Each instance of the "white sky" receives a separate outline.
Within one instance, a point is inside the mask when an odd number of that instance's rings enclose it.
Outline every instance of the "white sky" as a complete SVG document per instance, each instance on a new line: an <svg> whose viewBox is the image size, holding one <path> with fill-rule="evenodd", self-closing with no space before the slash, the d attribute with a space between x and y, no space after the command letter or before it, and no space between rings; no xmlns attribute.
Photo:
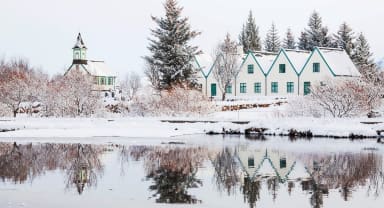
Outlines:
<svg viewBox="0 0 384 208"><path fill-rule="evenodd" d="M121 75L131 71L141 72L143 67L143 61L141 57L147 54L147 39L150 35L149 29L155 27L149 15L162 16L164 13L162 4L163 0L74 0L1 0L0 13L1 26L0 41L0 55L8 58L21 56L27 58L32 65L40 67L49 74L62 73L72 62L72 49L78 32L81 32L88 49L88 58L105 61L110 67ZM193 28L204 33L192 42L197 45L204 51L209 53L212 47L229 32L233 37L237 37L243 24L246 20L249 10L253 11L257 24L260 28L260 34L264 37L272 22L275 22L282 38L288 27L291 27L296 37L307 26L308 18L313 11L317 10L323 19L323 24L329 27L330 32L336 32L340 24L345 21L356 31L364 33L367 38L376 59L384 57L384 47L382 23L384 19L384 2L380 0L370 0L366 1L356 0L263 0L179 0L179 4L184 7L183 15L189 17Z"/></svg>

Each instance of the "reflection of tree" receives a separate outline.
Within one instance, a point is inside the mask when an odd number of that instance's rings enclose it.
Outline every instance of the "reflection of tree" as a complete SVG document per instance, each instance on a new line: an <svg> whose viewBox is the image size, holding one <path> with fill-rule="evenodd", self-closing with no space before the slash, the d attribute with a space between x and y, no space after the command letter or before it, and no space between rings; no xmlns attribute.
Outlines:
<svg viewBox="0 0 384 208"><path fill-rule="evenodd" d="M267 179L267 185L268 189L270 192L273 198L273 200L276 200L278 191L279 189L279 182L280 182L278 178L279 177L271 177Z"/></svg>
<svg viewBox="0 0 384 208"><path fill-rule="evenodd" d="M236 186L240 180L239 169L239 167L235 159L235 156L232 151L228 148L224 148L223 150L216 155L214 159L211 159L215 170L214 175L215 180L217 186L220 191L226 190L228 194L230 194L234 191Z"/></svg>
<svg viewBox="0 0 384 208"><path fill-rule="evenodd" d="M259 180L252 180L251 178L247 177L245 177L244 180L244 184L242 187L242 192L244 196L244 201L250 205L250 208L252 208L256 207L256 202L260 199L260 195L261 183Z"/></svg>
<svg viewBox="0 0 384 208"><path fill-rule="evenodd" d="M203 148L156 147L151 147L133 146L129 148L131 157L137 160L142 157L144 158L144 163L147 174L147 178L153 180L153 184L149 188L150 190L155 192L152 196L157 197L156 202L159 203L195 203L202 202L188 193L188 189L197 187L202 185L202 181L196 178L196 175L198 168L207 157L207 149Z"/></svg>
<svg viewBox="0 0 384 208"><path fill-rule="evenodd" d="M77 188L79 193L83 192L84 185L92 186L96 184L96 173L101 173L102 167L99 158L102 148L90 145L52 144L45 144L33 145L31 144L23 145L0 143L0 176L3 181L8 180L18 183L22 183L29 179L30 181L49 170L61 169L66 171L67 175L67 187L70 187L73 183Z"/></svg>

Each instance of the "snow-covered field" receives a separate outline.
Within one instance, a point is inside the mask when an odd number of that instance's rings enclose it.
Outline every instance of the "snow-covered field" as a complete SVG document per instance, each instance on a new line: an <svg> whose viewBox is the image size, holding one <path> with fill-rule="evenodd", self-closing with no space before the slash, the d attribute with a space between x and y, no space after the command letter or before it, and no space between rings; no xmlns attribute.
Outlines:
<svg viewBox="0 0 384 208"><path fill-rule="evenodd" d="M116 118L31 118L27 117L9 118L4 118L0 119L0 129L9 129L16 128L17 131L1 132L0 137L3 141L6 138L79 138L100 137L119 137L142 138L167 138L185 135L198 134L203 134L209 131L221 132L223 128L228 129L244 131L244 129L252 127L261 128L267 128L266 133L286 133L291 129L295 129L299 131L306 131L310 130L314 135L337 136L347 136L351 134L369 136L375 136L377 130L384 130L384 119L380 118L375 119L361 118L346 118L342 119L330 118L290 117L284 116L284 107L280 106L274 106L269 108L259 108L235 111L217 112L203 117L199 116L191 117L138 117ZM162 122L162 120L183 121L212 121L212 123L208 122L184 123L176 123ZM249 121L249 124L235 124L231 121ZM375 124L364 124L360 122L378 122Z"/></svg>

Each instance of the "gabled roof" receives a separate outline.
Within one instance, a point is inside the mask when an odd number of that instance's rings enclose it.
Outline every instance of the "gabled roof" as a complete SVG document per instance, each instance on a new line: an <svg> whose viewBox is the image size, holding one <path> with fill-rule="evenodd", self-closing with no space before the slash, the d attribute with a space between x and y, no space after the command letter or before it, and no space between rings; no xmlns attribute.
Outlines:
<svg viewBox="0 0 384 208"><path fill-rule="evenodd" d="M295 69L298 74L300 73L302 69L309 57L310 53L310 51L298 50L291 50L285 49L285 52L288 57L289 60Z"/></svg>
<svg viewBox="0 0 384 208"><path fill-rule="evenodd" d="M341 49L340 49L319 48L317 48L317 49L328 64L330 68L336 76L352 76L356 77L361 75L360 74L358 70L354 64L351 59L345 51Z"/></svg>
<svg viewBox="0 0 384 208"><path fill-rule="evenodd" d="M254 56L257 61L261 67L265 76L269 71L269 70L276 58L278 54L274 53L262 52L254 52Z"/></svg>
<svg viewBox="0 0 384 208"><path fill-rule="evenodd" d="M75 44L73 48L73 49L78 48L83 49L87 49L82 38L80 32L77 37L76 43Z"/></svg>
<svg viewBox="0 0 384 208"><path fill-rule="evenodd" d="M195 62L198 68L202 73L204 77L207 77L210 72L212 67L213 67L214 63L212 57L206 54L202 53L194 57L195 58Z"/></svg>
<svg viewBox="0 0 384 208"><path fill-rule="evenodd" d="M280 56L285 56L292 68L297 75L299 75L299 73L296 67L292 62L292 60L288 56L286 51L284 50L286 49L281 48L278 54L275 58L267 73L267 75L270 73L277 61ZM299 61L296 61L297 65ZM296 54L295 54L296 56L298 55Z"/></svg>
<svg viewBox="0 0 384 208"><path fill-rule="evenodd" d="M106 65L104 61L94 61L88 60L86 65L83 65L89 73L93 76L116 76L116 74Z"/></svg>
<svg viewBox="0 0 384 208"><path fill-rule="evenodd" d="M301 75L311 59L314 53L318 53L322 59L333 76L341 76L354 77L361 76L356 67L353 63L349 56L347 54L343 49L327 48L323 48L315 47L313 51L311 53L305 64L302 68L300 75Z"/></svg>

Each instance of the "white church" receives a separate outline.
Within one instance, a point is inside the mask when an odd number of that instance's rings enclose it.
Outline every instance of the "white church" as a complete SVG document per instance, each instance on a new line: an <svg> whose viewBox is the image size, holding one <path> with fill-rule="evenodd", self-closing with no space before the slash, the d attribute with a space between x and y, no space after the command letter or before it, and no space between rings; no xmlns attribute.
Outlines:
<svg viewBox="0 0 384 208"><path fill-rule="evenodd" d="M73 48L73 60L71 65L65 73L64 75L71 73L72 70L79 70L86 74L91 75L94 80L93 90L96 91L105 92L107 96L110 91L113 98L115 93L118 87L117 84L117 75L106 65L104 61L99 61L91 60L87 59L87 48L85 45L80 33L79 33L75 44Z"/></svg>
<svg viewBox="0 0 384 208"><path fill-rule="evenodd" d="M241 59L241 63L236 76L231 85L225 90L227 97L246 99L259 96L266 96L285 97L302 95L306 95L310 93L310 87L314 85L323 84L330 81L336 81L343 79L357 78L361 75L346 52L341 49L315 47L313 51L305 51L281 49L278 53L260 52L251 52L240 55ZM206 54L202 54L195 58L195 65L199 70L198 81L204 94L213 99L221 99L222 93L214 76L213 70L216 70L214 66L216 61Z"/></svg>

